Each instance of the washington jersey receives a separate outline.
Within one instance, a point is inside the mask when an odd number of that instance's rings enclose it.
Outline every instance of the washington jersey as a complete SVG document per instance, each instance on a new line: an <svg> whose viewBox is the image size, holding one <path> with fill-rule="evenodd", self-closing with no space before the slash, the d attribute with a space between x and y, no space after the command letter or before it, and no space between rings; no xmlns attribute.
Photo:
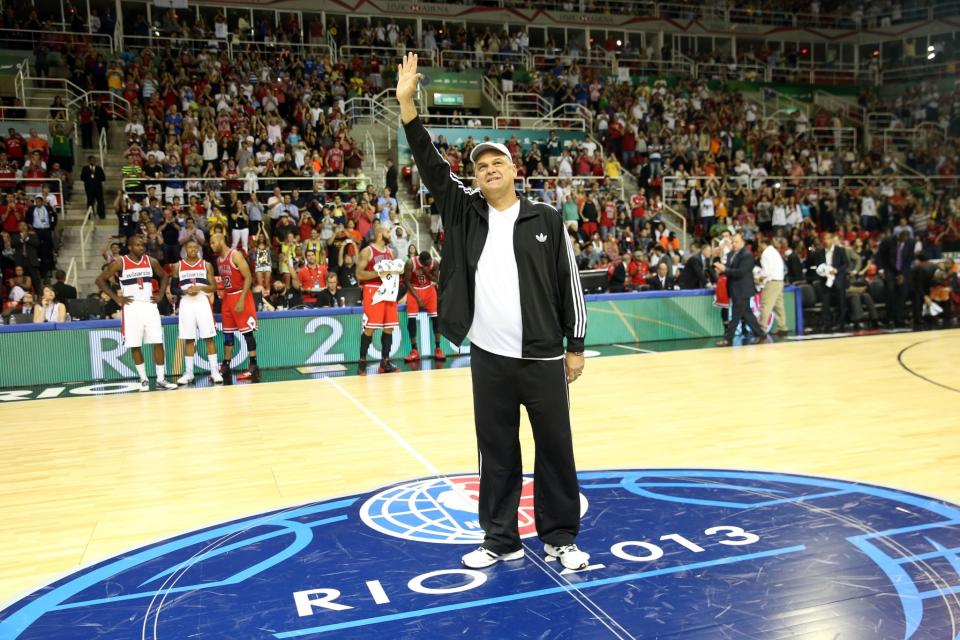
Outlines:
<svg viewBox="0 0 960 640"><path fill-rule="evenodd" d="M139 261L135 262L127 256L121 256L122 268L119 278L122 296L129 297L138 302L152 302L153 288L152 280L153 276L153 269L148 255L144 254Z"/></svg>
<svg viewBox="0 0 960 640"><path fill-rule="evenodd" d="M191 286L200 285L204 286L209 284L207 277L206 264L201 258L196 264L190 264L185 260L181 260L179 264L179 282L181 290L184 290Z"/></svg>

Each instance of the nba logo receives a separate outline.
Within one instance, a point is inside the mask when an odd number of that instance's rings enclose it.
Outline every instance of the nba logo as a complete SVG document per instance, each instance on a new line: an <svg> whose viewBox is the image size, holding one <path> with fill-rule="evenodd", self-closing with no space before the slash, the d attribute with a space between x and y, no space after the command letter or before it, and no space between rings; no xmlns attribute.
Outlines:
<svg viewBox="0 0 960 640"><path fill-rule="evenodd" d="M365 502L360 511L361 521L376 531L405 540L446 544L480 544L485 537L478 518L479 477L473 475L432 478L401 484L379 492ZM518 511L519 536L526 539L535 535L533 478L524 477ZM581 514L586 511L587 500L581 494Z"/></svg>

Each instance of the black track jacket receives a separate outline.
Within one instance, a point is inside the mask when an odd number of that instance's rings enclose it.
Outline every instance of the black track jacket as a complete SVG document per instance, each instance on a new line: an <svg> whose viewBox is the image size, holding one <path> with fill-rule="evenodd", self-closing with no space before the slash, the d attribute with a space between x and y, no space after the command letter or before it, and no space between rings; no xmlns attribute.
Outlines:
<svg viewBox="0 0 960 640"><path fill-rule="evenodd" d="M572 247L559 212L550 205L529 200L521 194L519 215L514 228L514 249L518 270L522 323L522 358L552 358L563 355L565 336L567 352L583 352L586 332L586 308ZM488 232L488 205L479 189L468 188L451 171L450 166L434 146L418 116L404 127L421 179L434 197L445 229L445 241L442 248L439 281L439 327L442 334L455 345L462 344L472 324L474 313L475 275Z"/></svg>

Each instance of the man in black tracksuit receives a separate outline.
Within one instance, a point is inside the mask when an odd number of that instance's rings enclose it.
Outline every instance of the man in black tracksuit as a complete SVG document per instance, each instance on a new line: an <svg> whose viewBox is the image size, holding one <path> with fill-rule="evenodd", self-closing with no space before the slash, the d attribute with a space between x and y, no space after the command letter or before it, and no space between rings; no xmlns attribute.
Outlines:
<svg viewBox="0 0 960 640"><path fill-rule="evenodd" d="M484 545L462 557L465 567L480 568L523 557L517 514L522 485L522 465L519 438L520 406L526 407L537 446L534 479L536 528L548 555L558 558L565 568L586 568L590 557L573 543L579 531L580 505L569 417L568 385L582 373L586 310L572 247L560 216L554 207L528 200L514 190L515 166L507 148L497 143L480 143L471 154L478 189L466 188L435 148L416 111L414 100L418 79L416 54L408 54L399 68L397 94L406 135L422 180L434 197L446 234L439 274L439 331L457 346L470 338L475 421L480 463L479 518L485 533Z"/></svg>

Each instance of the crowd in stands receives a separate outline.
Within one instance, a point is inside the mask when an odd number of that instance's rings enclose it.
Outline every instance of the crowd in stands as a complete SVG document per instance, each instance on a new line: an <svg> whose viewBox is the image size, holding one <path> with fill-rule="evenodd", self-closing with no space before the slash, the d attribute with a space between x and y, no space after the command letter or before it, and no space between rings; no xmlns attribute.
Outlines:
<svg viewBox="0 0 960 640"><path fill-rule="evenodd" d="M341 287L356 287L354 260L359 250L370 240L375 223L390 226L396 252L406 256L408 233L400 224L398 203L388 186L378 190L363 170L364 152L351 136L351 124L343 112L343 101L373 81L346 63L332 64L325 57L277 56L254 48L237 53L230 60L224 53L142 49L121 56L123 76L117 88L132 105L125 131L128 137L121 191L113 205L119 221L118 236L140 233L147 238L147 252L167 266L179 259L186 239L195 238L207 247L211 232L229 235L232 246L244 252L257 273L258 292L268 298L272 280L300 293L306 306L315 303L314 297L303 289L323 287L327 278L305 285L302 275L313 259L324 272L338 272ZM172 295L166 311L173 312L176 298ZM123 244L106 253L108 262Z"/></svg>
<svg viewBox="0 0 960 640"><path fill-rule="evenodd" d="M570 227L578 260L583 269L608 269L612 291L648 288L664 266L677 287L689 253L682 250L675 213L684 217L691 240L715 254L723 234L739 229L752 244L762 235L782 237L785 249L806 257L822 232L838 230L846 242L874 251L884 234L906 224L929 259L957 249L956 185L948 180L897 181L899 159L877 147L864 152L812 132L842 129L841 115L799 111L787 120L767 120L742 94L691 80L677 82L613 83L573 41L539 70L515 77L504 57L529 46L524 30L425 27L423 38L389 20L351 21L350 29L329 18L326 31L316 21L307 26L305 38L396 49L418 45L431 52L453 49L470 52L505 89L539 94L553 105L578 104L589 113L592 138L566 146L553 134L540 145L507 140L528 194L556 205ZM389 56L356 54L335 64L325 53L263 46L278 42L297 43L301 37L298 23L230 22L221 14L208 24L190 12L160 12L157 29L162 35L210 40L214 46L195 49L166 41L156 48L137 45L111 60L78 42L58 52L73 81L83 88L112 92L128 101L122 189L111 206L118 219L117 242L103 251L107 263L125 251L124 239L137 232L146 237L148 252L167 267L179 259L184 241L223 231L247 255L266 303L276 294L274 307L313 303L315 270L338 274L339 287L354 286L353 261L377 222L391 226L395 252L407 256L408 232L399 223L395 175L381 191L363 171L363 151L352 137L343 100L389 87ZM19 222L32 216L39 220L37 265L21 264L34 294L55 264L34 196L43 208L50 199L44 179L71 175L64 148L9 132L0 162L0 185L11 170L16 183L4 222L12 228L4 239L7 270L15 261ZM887 103L864 95L872 110L889 109L903 127L928 122L953 135L908 150L901 162L919 173L946 177L957 174L958 95L921 84ZM457 173L470 176L468 158L474 139L452 144L440 138L436 145ZM93 132L113 116L107 106L85 108L79 119L84 148L92 145ZM229 56L217 43L236 36L251 38ZM150 28L141 17L133 18L133 34ZM50 202L50 227L56 226L56 203ZM99 18L101 31L112 23L109 14ZM403 168L416 187L416 167ZM434 222L434 240L442 243L442 229ZM164 311L176 311L175 290ZM593 49L611 52L612 40Z"/></svg>

